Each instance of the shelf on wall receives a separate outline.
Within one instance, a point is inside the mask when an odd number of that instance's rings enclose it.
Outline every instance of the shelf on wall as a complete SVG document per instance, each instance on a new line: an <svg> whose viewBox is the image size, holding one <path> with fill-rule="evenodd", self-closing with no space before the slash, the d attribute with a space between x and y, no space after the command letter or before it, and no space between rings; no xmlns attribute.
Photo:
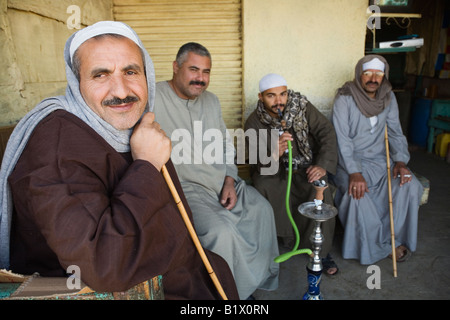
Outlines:
<svg viewBox="0 0 450 320"><path fill-rule="evenodd" d="M388 53L410 52L416 51L416 47L402 47L398 48L376 48L366 51L366 53L375 53L379 54Z"/></svg>
<svg viewBox="0 0 450 320"><path fill-rule="evenodd" d="M411 19L416 18L420 19L422 16L421 14L403 13L371 13L367 12L368 16L375 18L386 18L386 24L390 26L390 18L396 23L399 28L405 29L409 27ZM391 53L410 52L415 51L417 47L408 47L386 48L376 48L376 29L374 24L373 29L369 29L373 35L373 48L366 51L366 53ZM396 18L402 18L401 24ZM404 26L401 25L404 24Z"/></svg>

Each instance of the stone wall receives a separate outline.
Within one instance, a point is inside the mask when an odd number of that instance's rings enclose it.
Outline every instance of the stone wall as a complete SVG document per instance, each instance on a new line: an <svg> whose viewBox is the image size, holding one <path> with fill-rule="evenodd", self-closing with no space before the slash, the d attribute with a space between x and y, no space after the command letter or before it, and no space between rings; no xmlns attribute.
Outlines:
<svg viewBox="0 0 450 320"><path fill-rule="evenodd" d="M63 55L64 45L69 36L78 29L102 20L113 20L112 0L0 0L0 71L0 126L15 124L30 110L43 99L52 96L64 94L66 83Z"/></svg>

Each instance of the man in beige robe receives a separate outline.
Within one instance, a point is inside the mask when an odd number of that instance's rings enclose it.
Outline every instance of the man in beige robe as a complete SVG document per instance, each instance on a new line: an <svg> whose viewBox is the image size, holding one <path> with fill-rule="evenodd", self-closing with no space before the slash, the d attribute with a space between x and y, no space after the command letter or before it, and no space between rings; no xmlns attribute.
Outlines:
<svg viewBox="0 0 450 320"><path fill-rule="evenodd" d="M245 299L250 298L256 289L273 290L277 288L279 267L273 260L278 254L274 220L271 205L255 189L247 185L237 176L237 169L233 161L233 147L227 138L226 129L221 113L220 103L217 96L207 90L211 68L211 57L207 49L197 43L189 43L181 47L173 64L173 80L157 83L156 90L155 109L156 119L173 142L172 157L185 194L193 213L194 221L202 245L223 257L228 263L234 275L240 298Z"/></svg>

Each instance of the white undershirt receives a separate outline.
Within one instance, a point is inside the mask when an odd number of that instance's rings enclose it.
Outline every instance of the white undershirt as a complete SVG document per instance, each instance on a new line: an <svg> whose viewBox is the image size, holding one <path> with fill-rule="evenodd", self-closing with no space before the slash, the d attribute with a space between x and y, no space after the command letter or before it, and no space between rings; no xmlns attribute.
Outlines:
<svg viewBox="0 0 450 320"><path fill-rule="evenodd" d="M371 117L369 118L370 122L372 128L371 133L374 133L374 128L378 122L378 117L376 116Z"/></svg>

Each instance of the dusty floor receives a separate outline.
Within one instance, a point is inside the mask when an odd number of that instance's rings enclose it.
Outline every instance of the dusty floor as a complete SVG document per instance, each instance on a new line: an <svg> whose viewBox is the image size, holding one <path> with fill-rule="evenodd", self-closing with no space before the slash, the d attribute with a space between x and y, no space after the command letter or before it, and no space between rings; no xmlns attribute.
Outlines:
<svg viewBox="0 0 450 320"><path fill-rule="evenodd" d="M428 203L421 206L419 212L419 220L418 243L417 251L405 262L397 264L397 277L393 277L393 267L392 260L388 258L376 263L380 271L380 289L369 289L367 283L371 284L375 283L372 277L375 273L355 260L343 260L341 254L342 227L337 224L332 255L339 268L338 274L332 277L324 275L320 287L324 300L450 300L450 294L450 200L450 164L433 154L427 153L423 150L415 148L411 153L410 168L430 181L430 187ZM255 294L256 300L301 300L307 289L307 280L306 267L309 258L304 255L298 255L281 264L279 289L271 292L258 290ZM280 254L288 250L280 248Z"/></svg>

